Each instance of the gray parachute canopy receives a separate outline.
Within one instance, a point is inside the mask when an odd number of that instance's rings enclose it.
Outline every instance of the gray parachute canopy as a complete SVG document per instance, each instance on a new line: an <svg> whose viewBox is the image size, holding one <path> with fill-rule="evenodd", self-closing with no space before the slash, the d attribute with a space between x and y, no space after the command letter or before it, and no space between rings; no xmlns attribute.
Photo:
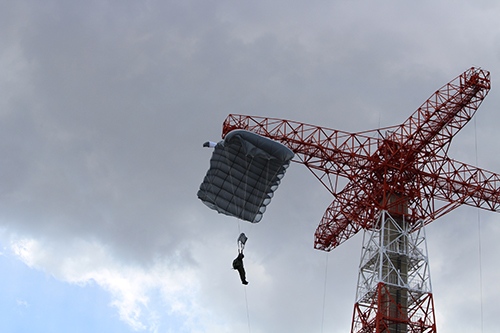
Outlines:
<svg viewBox="0 0 500 333"><path fill-rule="evenodd" d="M204 204L220 213L236 217L249 222L256 223L260 221L265 210L285 173L294 154L291 150L282 144L245 130L232 130L223 140L216 144L210 163L210 167L198 192L198 197Z"/></svg>

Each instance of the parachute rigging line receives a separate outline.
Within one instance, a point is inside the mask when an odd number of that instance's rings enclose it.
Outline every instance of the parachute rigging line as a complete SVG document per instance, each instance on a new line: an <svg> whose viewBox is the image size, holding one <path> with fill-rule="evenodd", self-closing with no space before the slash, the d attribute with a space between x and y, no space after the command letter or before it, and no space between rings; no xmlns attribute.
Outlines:
<svg viewBox="0 0 500 333"><path fill-rule="evenodd" d="M243 194L243 198L246 198L247 196L248 181L249 165L251 165L255 156L252 156L250 163L246 160L245 161L245 167L246 171L244 176L245 178ZM228 172L232 189L233 198L237 197L236 196L235 191L235 181L232 174L233 170L231 167ZM239 216L243 215L243 212L245 208L245 202L243 199L241 202L241 209L239 215L238 213ZM227 159L230 160L229 152L228 148L224 145L224 151ZM238 227L240 226L238 222Z"/></svg>
<svg viewBox="0 0 500 333"><path fill-rule="evenodd" d="M240 222L241 218L238 218L238 232L240 235L237 240L238 246L238 251L239 253L243 253L246 241L248 238L242 231L241 233ZM248 170L245 174L244 191L244 198L248 197L247 196L248 180L248 172L249 174ZM232 169L229 170L229 175L232 186L233 192L233 196L235 196L234 184L234 180L232 174ZM241 216L245 207L245 203L246 202L242 201L240 214ZM230 159L228 150L225 146L224 151L228 160ZM249 162L251 163L246 162L246 169L248 169L248 164L252 164L254 157L251 158L253 159ZM247 305L247 316L248 314L248 303ZM246 296L246 290L245 292L245 298ZM253 222L252 225L253 227ZM250 230L251 231L252 227Z"/></svg>
<svg viewBox="0 0 500 333"><path fill-rule="evenodd" d="M253 155L250 161L245 160L245 173L244 177L245 179L244 183L243 198L248 198L248 190L250 167L253 163L256 155ZM235 192L236 187L234 184L236 183L234 179L233 174L234 170L231 168L228 173L229 173L230 180L232 187L233 196L236 197ZM266 170L266 175L265 180L269 179L269 160L266 164L266 168L262 169L260 174L257 176L261 176L264 169ZM243 215L243 212L245 208L245 200L241 200L241 209L239 215ZM228 160L230 160L229 153L229 149L224 145L224 151ZM259 201L263 201L266 194L264 191L259 197ZM255 190L252 190L250 194L254 194ZM277 171L273 176L276 176ZM239 222L238 225L239 228Z"/></svg>

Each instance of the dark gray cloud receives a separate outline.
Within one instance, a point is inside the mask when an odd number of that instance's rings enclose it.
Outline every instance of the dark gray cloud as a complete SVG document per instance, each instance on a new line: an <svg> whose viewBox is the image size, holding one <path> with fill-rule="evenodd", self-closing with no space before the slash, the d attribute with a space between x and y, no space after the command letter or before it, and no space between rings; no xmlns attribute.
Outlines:
<svg viewBox="0 0 500 333"><path fill-rule="evenodd" d="M450 154L475 165L471 152L477 135L479 164L493 171L499 171L496 123L500 94L494 90L500 80L498 6L495 2L427 2L412 4L391 1L326 3L322 1L303 2L165 1L51 1L19 1L1 4L0 103L0 185L0 221L7 236L33 239L59 253L61 262L77 254L81 241L103 245L115 262L157 272L160 262L173 271L193 268L198 274L196 302L210 309L228 331L236 327L247 329L242 291L226 271L232 258L234 241L239 231L238 222L208 210L196 198L196 191L208 167L209 151L201 148L202 141L219 139L222 122L229 112L284 118L350 131L359 131L401 123L438 88L474 64L492 71L493 89L478 114L476 133L472 124L457 136ZM240 228L251 231L247 262L251 283L248 296L253 331L321 331L325 254L312 250L313 231L332 198L301 165L292 165L262 223L252 227L241 223ZM461 304L453 295L476 292L475 239L469 235L477 229L475 210L462 210L449 215L429 227L430 251L439 327L441 332L453 332L463 313L470 313L469 331L478 331L478 297L465 296ZM359 236L330 254L324 331L343 332L350 326L361 240ZM483 274L485 326L494 325L491 308L498 291L491 283L498 274L497 269L485 263ZM482 212L484 262L494 262L497 215ZM36 267L70 281L62 266L38 259Z"/></svg>

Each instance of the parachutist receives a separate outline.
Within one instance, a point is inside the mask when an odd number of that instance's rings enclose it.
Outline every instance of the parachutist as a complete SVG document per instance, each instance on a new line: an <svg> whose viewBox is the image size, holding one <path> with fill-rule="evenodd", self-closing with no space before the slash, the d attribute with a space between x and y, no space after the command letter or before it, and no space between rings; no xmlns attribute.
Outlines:
<svg viewBox="0 0 500 333"><path fill-rule="evenodd" d="M246 276L243 264L243 260L244 256L242 252L240 252L237 258L233 260L232 266L233 264L233 269L237 270L239 273L242 284L247 285L248 283L246 280Z"/></svg>

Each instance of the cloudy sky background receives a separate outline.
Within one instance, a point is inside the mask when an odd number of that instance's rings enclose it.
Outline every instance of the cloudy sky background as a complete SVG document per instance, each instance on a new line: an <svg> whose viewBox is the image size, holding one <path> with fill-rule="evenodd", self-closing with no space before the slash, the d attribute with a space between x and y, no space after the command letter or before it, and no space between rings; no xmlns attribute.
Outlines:
<svg viewBox="0 0 500 333"><path fill-rule="evenodd" d="M400 124L437 89L474 65L491 71L492 89L472 122L453 140L450 157L500 173L500 24L500 4L496 1L277 1L156 1L139 0L117 1L4 1L0 1L0 331L11 332L349 332L352 316L362 235L358 235L329 254L312 249L315 228L333 198L304 166L293 163L260 224L252 225L211 212L195 196L207 168L211 151L200 146L205 140L219 141L222 122L229 113L277 117L354 132ZM428 226L427 231L438 332L493 332L497 327L500 292L500 214L463 207ZM230 265L237 253L236 240L240 230L248 234L245 264L250 285L243 287Z"/></svg>

